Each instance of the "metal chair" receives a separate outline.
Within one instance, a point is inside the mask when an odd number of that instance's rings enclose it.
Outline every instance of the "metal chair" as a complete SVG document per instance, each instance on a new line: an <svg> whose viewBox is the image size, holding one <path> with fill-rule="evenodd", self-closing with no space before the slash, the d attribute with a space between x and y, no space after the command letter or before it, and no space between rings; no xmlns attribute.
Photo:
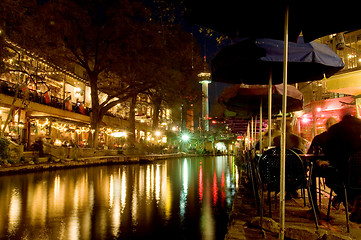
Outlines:
<svg viewBox="0 0 361 240"><path fill-rule="evenodd" d="M280 148L271 148L264 152L259 160L258 165L258 172L259 180L261 184L261 200L260 204L261 226L262 226L263 217L264 195L264 191L268 192L269 215L271 218L271 204L270 195L272 191L275 192L275 199L279 191L280 183ZM314 216L316 228L318 229L318 223L312 197L311 196L310 187L305 170L302 159L291 149L286 149L286 184L286 190L307 189L308 193L309 201L310 201Z"/></svg>
<svg viewBox="0 0 361 240"><path fill-rule="evenodd" d="M344 194L344 203L345 207L346 217L347 232L351 231L349 230L349 217L348 200L349 198L353 199L357 197L357 196L361 196L361 149L351 155L347 163L345 170L335 170L335 178L342 180L338 183L335 183L331 188L329 201L327 215L327 220L329 220L330 209L331 207L332 194L335 188L338 187L343 188Z"/></svg>

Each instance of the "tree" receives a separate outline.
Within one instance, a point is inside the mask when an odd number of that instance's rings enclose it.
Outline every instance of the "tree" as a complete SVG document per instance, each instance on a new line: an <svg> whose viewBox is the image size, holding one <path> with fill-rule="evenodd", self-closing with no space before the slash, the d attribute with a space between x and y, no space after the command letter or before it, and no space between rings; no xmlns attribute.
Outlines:
<svg viewBox="0 0 361 240"><path fill-rule="evenodd" d="M91 128L95 130L95 136L97 136L100 123L104 114L111 108L140 91L145 87L144 81L137 82L138 78L126 73L120 74L119 66L125 66L129 69L133 68L128 59L137 53L143 42L141 35L145 32L146 13L138 2L131 2L127 0L114 1L60 0L56 1L42 1L43 4L36 4L30 5L26 15L20 25L19 30L13 29L7 35L22 46L44 56L49 61L60 66L79 65L86 73L86 77L91 89L92 112L91 117ZM98 93L101 89L107 92L109 97L103 102L99 102ZM106 84L111 76L113 90L117 88L117 91L110 91Z"/></svg>
<svg viewBox="0 0 361 240"><path fill-rule="evenodd" d="M191 98L195 101L201 94L198 85L197 73L200 71L201 67L202 58L197 50L195 40L192 35L186 32L177 26L174 26L169 28L166 34L167 39L165 45L168 50L168 56L162 65L164 71L159 71L154 77L155 81L152 88L149 92L154 108L153 123L153 129L158 128L158 119L162 104L168 106L176 105L181 106L187 98Z"/></svg>
<svg viewBox="0 0 361 240"><path fill-rule="evenodd" d="M26 6L19 19L10 17L6 18L7 33L10 38L25 48L37 53L58 66L67 66L76 65L81 67L84 71L91 90L91 128L95 130L94 136L98 135L99 126L105 113L114 106L128 99L133 99L140 93L144 93L151 88L158 92L159 87L155 87L157 82L162 82L165 78L175 81L181 80L185 83L189 78L184 76L191 71L190 65L185 71L184 66L175 60L180 55L184 61L186 55L181 53L183 49L175 46L182 41L174 42L174 38L181 35L172 32L179 32L178 27L172 29L153 20L149 12L149 8L145 8L140 2L125 0L114 1L100 0L96 1L84 0L66 0L38 1L15 0L19 6ZM101 102L98 94L100 90L108 95L107 99ZM15 11L10 4L2 4L7 12Z"/></svg>
<svg viewBox="0 0 361 240"><path fill-rule="evenodd" d="M6 74L10 75L16 73L16 77L15 90L13 94L13 100L6 118L5 123L4 121L0 130L0 137L4 137L5 131L11 121L14 114L15 108L15 103L17 99L20 94L19 93L21 90L23 92L22 103L25 107L29 103L28 98L29 93L26 87L32 82L35 86L39 84L47 84L44 80L44 76L39 74L42 70L37 67L32 66L32 68L29 68L28 63L23 59L24 55L23 50L10 42L6 38L5 32L1 29L0 36L0 74ZM5 83L1 83L5 84L0 87L7 90L7 87Z"/></svg>

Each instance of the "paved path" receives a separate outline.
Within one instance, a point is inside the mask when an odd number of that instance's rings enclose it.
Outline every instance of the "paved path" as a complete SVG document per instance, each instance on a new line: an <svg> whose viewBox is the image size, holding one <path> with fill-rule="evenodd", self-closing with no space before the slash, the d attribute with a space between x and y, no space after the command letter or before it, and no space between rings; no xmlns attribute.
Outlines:
<svg viewBox="0 0 361 240"><path fill-rule="evenodd" d="M350 222L350 233L347 233L346 228L345 210L342 206L339 210L331 209L331 218L329 222L325 221L327 211L328 195L324 194L322 198L321 215L321 219L319 219L319 230L316 229L313 217L309 206L304 207L303 198L290 199L286 201L286 210L285 217L286 221L285 228L285 239L303 239L301 240L322 239L361 239L361 224ZM225 239L229 240L260 239L278 239L278 234L279 208L274 209L274 197L272 197L272 219L268 218L268 204L265 200L265 229L263 232L259 227L259 220L258 213L251 189L249 184L242 175L240 182L240 187L235 198L232 211L230 215L230 221L227 234ZM278 199L277 206L279 205Z"/></svg>

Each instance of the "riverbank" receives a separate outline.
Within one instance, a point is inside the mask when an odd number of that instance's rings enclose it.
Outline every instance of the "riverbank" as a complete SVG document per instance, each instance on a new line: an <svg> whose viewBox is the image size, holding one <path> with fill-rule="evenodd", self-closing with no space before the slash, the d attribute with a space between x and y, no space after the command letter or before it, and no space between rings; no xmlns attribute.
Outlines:
<svg viewBox="0 0 361 240"><path fill-rule="evenodd" d="M18 163L0 166L0 175L7 175L40 171L53 170L71 168L91 166L99 165L112 164L121 164L144 163L150 163L157 160L161 160L173 158L184 157L190 157L203 156L205 155L193 154L188 154L181 152L183 153L165 154L134 155L105 156L98 156L81 158L74 160L75 159L53 160L49 161L49 158L39 158L39 162L37 163L32 162L32 161L24 163Z"/></svg>

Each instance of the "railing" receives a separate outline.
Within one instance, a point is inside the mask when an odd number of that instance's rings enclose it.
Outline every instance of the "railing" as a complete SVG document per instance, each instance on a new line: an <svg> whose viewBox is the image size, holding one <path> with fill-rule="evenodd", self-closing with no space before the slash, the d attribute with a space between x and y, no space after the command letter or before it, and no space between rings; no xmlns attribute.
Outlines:
<svg viewBox="0 0 361 240"><path fill-rule="evenodd" d="M29 89L19 89L18 94L16 98L29 100L29 101L38 103L51 106L56 108L70 111L70 107L69 109L66 108L64 99L53 96L49 97L49 100L46 100L46 93L39 92L35 90ZM0 80L0 93L3 94L10 96L14 96L16 92L16 84ZM71 112L73 112L89 116L91 109L86 107L83 104L83 110L81 110L81 103L71 103Z"/></svg>
<svg viewBox="0 0 361 240"><path fill-rule="evenodd" d="M50 106L56 108L70 111L70 108L68 109L63 98L59 98L54 96L50 96L50 100L46 100L45 93L39 92L35 90L31 89L27 89L26 91L22 91L22 89L19 89L18 96L16 96L20 99L24 99L34 102ZM2 80L0 78L0 94L4 94L10 96L14 96L16 92L16 84ZM71 112L73 112L89 116L92 108L85 107L82 103L71 103ZM122 119L127 121L127 118L122 116L119 114L107 111L105 115Z"/></svg>

